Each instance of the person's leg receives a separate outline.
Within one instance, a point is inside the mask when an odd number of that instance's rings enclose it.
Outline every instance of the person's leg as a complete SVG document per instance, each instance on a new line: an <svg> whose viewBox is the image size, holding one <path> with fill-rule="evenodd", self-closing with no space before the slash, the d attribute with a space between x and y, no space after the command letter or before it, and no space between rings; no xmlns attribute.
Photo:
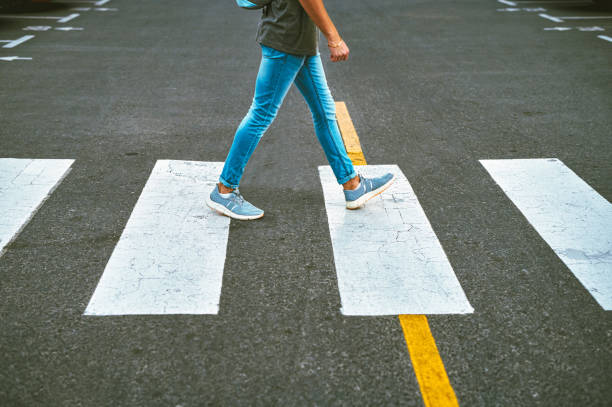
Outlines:
<svg viewBox="0 0 612 407"><path fill-rule="evenodd" d="M336 116L335 103L328 87L320 56L320 55L307 57L294 82L304 97L311 111L316 135L322 147L339 184L347 184L356 187L358 183L358 178L351 161L346 151L338 126Z"/></svg>
<svg viewBox="0 0 612 407"><path fill-rule="evenodd" d="M274 119L283 100L294 80L296 75L304 61L304 57L294 56L262 45L262 58L256 82L254 95L252 104L248 112L241 122L237 130L231 147L225 162L220 181L224 186L233 189L237 188L247 163L259 141Z"/></svg>
<svg viewBox="0 0 612 407"><path fill-rule="evenodd" d="M369 200L386 190L394 180L394 175L389 173L373 178L367 178L356 174L341 137L336 118L335 103L328 88L320 56L320 54L306 59L295 80L296 85L303 95L311 110L316 133L339 184L343 184L347 208L356 209L362 206Z"/></svg>

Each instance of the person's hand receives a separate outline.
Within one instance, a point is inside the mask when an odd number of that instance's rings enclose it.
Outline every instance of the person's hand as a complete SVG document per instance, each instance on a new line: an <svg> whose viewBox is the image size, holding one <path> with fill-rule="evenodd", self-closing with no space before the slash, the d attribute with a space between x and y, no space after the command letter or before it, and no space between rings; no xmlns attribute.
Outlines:
<svg viewBox="0 0 612 407"><path fill-rule="evenodd" d="M347 61L350 51L348 47L344 41L340 39L340 43L336 43L328 42L328 46L330 51L330 57L332 62Z"/></svg>

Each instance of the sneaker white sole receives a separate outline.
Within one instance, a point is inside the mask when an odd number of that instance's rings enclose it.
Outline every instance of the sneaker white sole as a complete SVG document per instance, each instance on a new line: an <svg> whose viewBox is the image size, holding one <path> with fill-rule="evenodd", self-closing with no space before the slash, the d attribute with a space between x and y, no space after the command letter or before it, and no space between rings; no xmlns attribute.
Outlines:
<svg viewBox="0 0 612 407"><path fill-rule="evenodd" d="M358 209L362 206L369 200L382 193L393 183L395 179L395 175L393 173L393 177L383 185L377 189L363 195L355 201L347 201L346 204L347 209L352 209L350 210Z"/></svg>
<svg viewBox="0 0 612 407"><path fill-rule="evenodd" d="M264 216L264 212L258 215L241 215L231 212L229 209L222 205L213 201L209 198L207 198L206 203L208 207L219 212L224 215L234 219L241 220L251 220L258 219Z"/></svg>

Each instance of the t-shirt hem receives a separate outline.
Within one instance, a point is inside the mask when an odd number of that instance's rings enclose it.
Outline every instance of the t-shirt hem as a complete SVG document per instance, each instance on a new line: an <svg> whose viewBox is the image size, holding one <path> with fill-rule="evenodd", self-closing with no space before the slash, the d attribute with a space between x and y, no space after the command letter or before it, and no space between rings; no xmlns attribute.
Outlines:
<svg viewBox="0 0 612 407"><path fill-rule="evenodd" d="M317 55L317 50L305 49L296 49L289 47L285 46L284 44L276 43L265 40L255 39L258 43L278 50L287 53L300 56L313 56Z"/></svg>

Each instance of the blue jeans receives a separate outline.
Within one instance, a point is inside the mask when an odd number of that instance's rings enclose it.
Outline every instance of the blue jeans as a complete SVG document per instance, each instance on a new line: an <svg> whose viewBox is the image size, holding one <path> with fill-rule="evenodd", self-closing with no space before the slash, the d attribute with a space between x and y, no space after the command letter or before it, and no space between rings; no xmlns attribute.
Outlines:
<svg viewBox="0 0 612 407"><path fill-rule="evenodd" d="M294 82L304 97L312 113L316 135L339 184L343 184L357 175L347 154L340 134L336 119L335 104L328 87L320 56L299 56L288 54L266 46L262 45L262 58L256 82L253 102L248 112L241 122L236 132L219 181L229 188L237 188L247 163L259 141L274 119L290 87Z"/></svg>

